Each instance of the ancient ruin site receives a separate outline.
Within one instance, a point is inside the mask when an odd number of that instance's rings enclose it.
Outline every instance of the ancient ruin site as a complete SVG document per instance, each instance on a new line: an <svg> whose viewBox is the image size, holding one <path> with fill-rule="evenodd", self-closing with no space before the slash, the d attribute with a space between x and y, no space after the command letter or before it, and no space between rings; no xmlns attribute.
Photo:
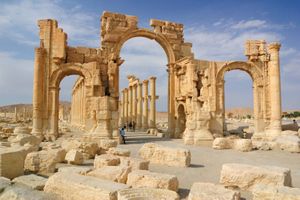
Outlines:
<svg viewBox="0 0 300 200"><path fill-rule="evenodd" d="M288 5L272 1L234 2L228 1L228 5L219 1L177 1L155 2L155 10L152 2L130 1L49 1L23 0L1 2L0 23L0 200L212 200L300 200L300 102L299 77L300 55L299 40L300 26L299 3ZM279 10L289 16L278 19Z"/></svg>

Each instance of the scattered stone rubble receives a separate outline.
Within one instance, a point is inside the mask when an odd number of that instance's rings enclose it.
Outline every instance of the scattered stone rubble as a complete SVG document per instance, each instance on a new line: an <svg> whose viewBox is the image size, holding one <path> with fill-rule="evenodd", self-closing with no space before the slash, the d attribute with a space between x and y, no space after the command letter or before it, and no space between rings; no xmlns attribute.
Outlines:
<svg viewBox="0 0 300 200"><path fill-rule="evenodd" d="M245 164L230 163L226 164L223 164L220 177L220 183L226 186L226 187L237 188L245 190L251 190L257 184L265 184L271 186L287 186L291 187L292 185L291 173L289 169L271 166L254 166Z"/></svg>
<svg viewBox="0 0 300 200"><path fill-rule="evenodd" d="M167 147L155 144L156 143L145 143L139 151L139 154L143 159L148 160L152 163L160 164L170 166L174 166L187 167L190 165L191 161L191 154L189 150L181 148L175 148Z"/></svg>

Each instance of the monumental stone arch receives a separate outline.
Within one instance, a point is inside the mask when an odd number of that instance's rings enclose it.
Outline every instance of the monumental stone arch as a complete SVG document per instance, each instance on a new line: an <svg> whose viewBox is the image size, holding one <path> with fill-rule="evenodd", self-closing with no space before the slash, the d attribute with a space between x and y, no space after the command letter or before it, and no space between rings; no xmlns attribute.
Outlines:
<svg viewBox="0 0 300 200"><path fill-rule="evenodd" d="M280 44L274 43L268 45L262 40L246 41L245 52L248 61L219 62L195 59L192 50L192 44L184 41L183 34L183 25L179 23L150 19L151 29L138 28L138 17L108 12L104 12L101 17L101 43L99 48L77 47L72 47L67 44L67 34L58 26L57 21L51 19L41 20L38 23L40 30L40 47L36 48L35 52L33 106L33 128L32 133L46 139L54 139L58 137L58 109L59 83L66 76L75 74L82 76L76 82L72 90L72 113L81 116L81 120L76 122L85 130L84 139L89 140L108 138L119 139L118 125L119 117L119 68L123 62L120 56L122 45L131 38L138 37L144 37L158 42L164 50L168 59L167 67L168 77L168 137L183 138L186 144L197 144L204 140L212 140L215 135L223 134L224 124L224 73L229 70L238 69L245 71L252 77L254 90L254 100L255 122L256 131L254 136L258 138L272 138L279 134L281 127L281 109L279 55Z"/></svg>
<svg viewBox="0 0 300 200"><path fill-rule="evenodd" d="M240 70L245 72L251 77L253 85L254 111L254 120L255 130L258 132L263 132L265 127L265 126L264 122L268 120L263 117L267 116L263 113L267 110L262 108L266 105L264 105L264 99L262 98L264 93L265 88L266 88L262 82L263 78L263 71L257 66L253 63L249 62L236 61L232 62L226 63L224 65L220 67L219 71L217 72L216 79L218 87L217 93L216 95L218 104L217 105L217 110L218 110L223 113L222 114L223 120L225 115L225 110L224 85L225 87L224 80L224 76L227 71L236 70ZM225 125L222 126L225 128Z"/></svg>

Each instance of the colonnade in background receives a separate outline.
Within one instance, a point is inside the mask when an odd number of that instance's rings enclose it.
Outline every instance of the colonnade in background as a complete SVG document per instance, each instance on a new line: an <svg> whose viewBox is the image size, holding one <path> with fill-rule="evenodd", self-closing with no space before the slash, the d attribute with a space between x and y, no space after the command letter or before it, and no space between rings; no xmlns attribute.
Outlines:
<svg viewBox="0 0 300 200"><path fill-rule="evenodd" d="M120 100L120 126L129 125L130 122L135 124L136 129L145 131L149 129L156 129L156 100L159 98L156 95L156 77L150 77L149 80L145 80L141 83L134 75L128 76L129 84L128 88L122 89L122 96ZM148 86L150 82L150 96L148 93ZM149 100L150 102L150 110L149 107Z"/></svg>
<svg viewBox="0 0 300 200"><path fill-rule="evenodd" d="M72 90L71 109L71 124L76 126L80 126L81 127L85 125L86 111L85 112L86 107L85 96L85 84L84 79L85 78L81 77L76 81Z"/></svg>

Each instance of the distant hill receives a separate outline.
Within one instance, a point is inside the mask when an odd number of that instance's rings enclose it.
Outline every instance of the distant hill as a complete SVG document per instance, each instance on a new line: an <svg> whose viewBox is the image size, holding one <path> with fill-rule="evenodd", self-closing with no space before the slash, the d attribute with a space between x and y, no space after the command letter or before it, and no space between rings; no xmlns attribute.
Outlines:
<svg viewBox="0 0 300 200"><path fill-rule="evenodd" d="M235 116L245 116L249 115L253 116L253 109L251 108L242 108L238 107L236 108L232 108L226 109L225 114L228 115L230 113L234 114L232 115Z"/></svg>

